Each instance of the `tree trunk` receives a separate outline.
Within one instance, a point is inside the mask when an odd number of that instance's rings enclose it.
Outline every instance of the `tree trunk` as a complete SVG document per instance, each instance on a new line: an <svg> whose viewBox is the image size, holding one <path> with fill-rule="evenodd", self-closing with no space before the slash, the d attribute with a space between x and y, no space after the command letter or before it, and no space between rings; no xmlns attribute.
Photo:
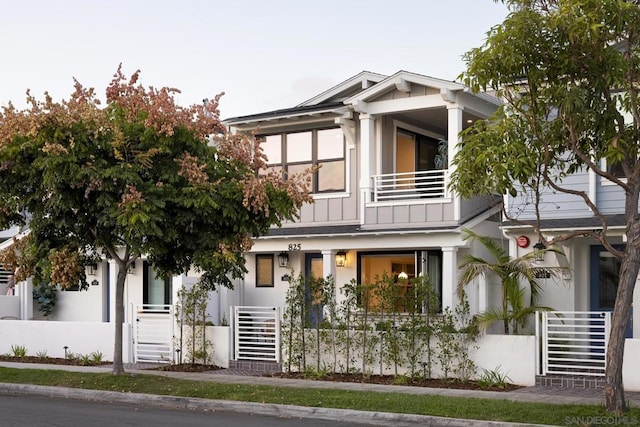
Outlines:
<svg viewBox="0 0 640 427"><path fill-rule="evenodd" d="M115 332L114 345L113 366L112 375L121 375L125 373L123 362L123 356L122 352L123 344L124 305L124 288L126 276L126 268L119 265L119 270L117 276L116 287L115 310Z"/></svg>
<svg viewBox="0 0 640 427"><path fill-rule="evenodd" d="M626 331L630 316L633 299L633 292L640 268L640 248L636 245L640 238L640 221L635 221L627 227L627 242L626 256L622 262L618 287L613 314L610 337L607 350L607 361L605 375L606 379L605 390L605 404L608 412L619 415L629 410L625 401L622 374L622 366L623 362Z"/></svg>

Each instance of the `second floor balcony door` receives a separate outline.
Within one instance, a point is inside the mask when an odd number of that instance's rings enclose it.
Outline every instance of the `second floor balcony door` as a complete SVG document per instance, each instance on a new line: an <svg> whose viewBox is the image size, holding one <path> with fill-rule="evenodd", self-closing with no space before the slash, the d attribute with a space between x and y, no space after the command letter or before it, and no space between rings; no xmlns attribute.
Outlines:
<svg viewBox="0 0 640 427"><path fill-rule="evenodd" d="M398 128L396 138L395 167L395 190L409 197L442 197L444 186L444 172L441 165L437 165L438 149L438 140Z"/></svg>

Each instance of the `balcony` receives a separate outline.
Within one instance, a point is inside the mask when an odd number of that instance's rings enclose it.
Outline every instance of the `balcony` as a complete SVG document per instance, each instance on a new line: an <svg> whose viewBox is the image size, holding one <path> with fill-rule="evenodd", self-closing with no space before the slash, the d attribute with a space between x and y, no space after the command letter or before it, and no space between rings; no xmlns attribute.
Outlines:
<svg viewBox="0 0 640 427"><path fill-rule="evenodd" d="M446 187L448 180L448 170L430 170L428 171L420 171L377 175L373 176L373 185L374 183L373 198L373 202L386 202L442 198L448 197L448 192Z"/></svg>

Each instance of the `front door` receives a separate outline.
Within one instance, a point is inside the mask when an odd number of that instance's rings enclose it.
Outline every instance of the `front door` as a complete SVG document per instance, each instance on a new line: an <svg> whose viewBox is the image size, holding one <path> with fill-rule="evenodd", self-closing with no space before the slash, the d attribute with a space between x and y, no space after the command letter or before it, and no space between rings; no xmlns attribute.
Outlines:
<svg viewBox="0 0 640 427"><path fill-rule="evenodd" d="M306 306L309 314L308 318L312 326L317 326L322 320L323 309L322 302L322 291L318 289L317 281L323 278L323 255L320 253L309 253L305 255L305 274L306 298L307 302Z"/></svg>
<svg viewBox="0 0 640 427"><path fill-rule="evenodd" d="M591 246L590 261L590 288L590 311L613 311L615 303L618 286L621 264L621 260L613 255L600 245ZM632 338L632 323L630 319L627 329L626 336Z"/></svg>

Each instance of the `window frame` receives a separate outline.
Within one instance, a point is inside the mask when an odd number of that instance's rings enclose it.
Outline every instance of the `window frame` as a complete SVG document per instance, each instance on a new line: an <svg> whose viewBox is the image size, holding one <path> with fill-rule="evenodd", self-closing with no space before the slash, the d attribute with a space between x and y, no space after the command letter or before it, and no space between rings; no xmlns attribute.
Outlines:
<svg viewBox="0 0 640 427"><path fill-rule="evenodd" d="M152 266L146 259L143 263L143 305L152 305L149 301L150 276L150 272L156 274ZM164 277L164 289L163 298L164 302L162 305L172 305L172 279L169 277Z"/></svg>
<svg viewBox="0 0 640 427"><path fill-rule="evenodd" d="M320 170L315 171L312 176L311 194L319 194L342 193L347 192L347 145L346 138L340 127L332 126L324 127L307 130L299 130L276 133L267 133L257 136L263 141L270 136L280 136L281 143L280 158L280 162L268 162L268 168L281 168L283 176L286 177L289 170L289 166L299 166L314 167L324 163L341 162L343 166L342 183L342 188L336 189L320 190ZM327 130L340 130L342 137L342 156L331 158L318 159L318 133ZM311 159L299 161L289 162L287 154L290 134L299 134L307 132L311 133Z"/></svg>
<svg viewBox="0 0 640 427"><path fill-rule="evenodd" d="M275 275L274 254L255 254L255 288L271 288L275 287ZM260 260L270 260L270 279L269 283L261 284L261 280L260 273L261 272L260 265Z"/></svg>
<svg viewBox="0 0 640 427"><path fill-rule="evenodd" d="M365 251L357 253L357 279L359 284L363 285L362 275L363 271L363 258L370 256L386 256L391 257L401 255L412 255L414 259L414 272L406 272L410 277L416 277L424 271L428 270L428 260L429 256L436 256L439 260L439 278L431 278L438 282L432 284L439 299L439 307L430 314L438 314L442 312L442 282L443 276L442 272L443 266L443 257L441 249L407 249L405 250L375 251ZM360 298L358 298L358 304L362 309ZM394 271L390 271L386 273L393 275ZM408 311L401 311L402 315ZM393 262L390 267L393 270Z"/></svg>

